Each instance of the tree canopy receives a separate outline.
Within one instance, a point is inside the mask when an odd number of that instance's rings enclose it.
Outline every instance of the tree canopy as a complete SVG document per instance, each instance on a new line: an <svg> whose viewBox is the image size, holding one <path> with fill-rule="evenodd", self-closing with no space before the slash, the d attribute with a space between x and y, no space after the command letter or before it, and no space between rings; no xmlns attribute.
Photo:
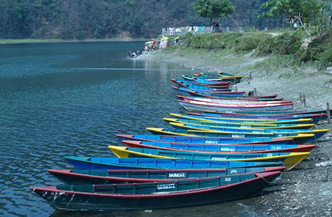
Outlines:
<svg viewBox="0 0 332 217"><path fill-rule="evenodd" d="M199 17L192 8L191 4L198 0L169 0L165 1L157 0L0 0L0 38L56 38L73 39L96 38L123 37L143 37L145 38L154 37L160 34L162 28L169 27L209 25L208 20L204 18ZM235 7L236 13L230 14L220 22L222 26L231 26L254 27L262 29L265 27L271 28L280 25L280 19L257 18L260 6L268 0L231 0ZM221 16L227 16L224 12Z"/></svg>
<svg viewBox="0 0 332 217"><path fill-rule="evenodd" d="M270 0L262 5L260 9L268 9L263 14L263 16L272 17L278 17L280 18L286 15L286 19L290 22L296 23L298 24L310 34L308 27L311 24L316 25L320 27L323 25L328 23L328 19L329 13L328 14L329 4L329 0Z"/></svg>
<svg viewBox="0 0 332 217"><path fill-rule="evenodd" d="M194 10L199 16L210 19L210 23L211 25L213 21L218 18L222 18L226 17L230 14L234 13L234 7L229 0L198 0L192 4L192 6Z"/></svg>

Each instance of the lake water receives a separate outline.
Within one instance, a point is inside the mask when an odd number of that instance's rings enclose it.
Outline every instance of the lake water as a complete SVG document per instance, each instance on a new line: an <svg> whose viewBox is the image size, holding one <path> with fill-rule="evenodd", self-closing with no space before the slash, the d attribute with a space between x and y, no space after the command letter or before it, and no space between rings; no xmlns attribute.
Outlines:
<svg viewBox="0 0 332 217"><path fill-rule="evenodd" d="M129 59L127 55L128 50L142 49L144 42L104 42L102 43L70 43L4 45L0 46L0 203L0 216L133 216L253 216L250 206L251 200L238 201L230 203L206 206L167 210L113 213L94 213L58 212L41 198L31 192L28 186L36 186L55 185L60 183L45 171L49 168L72 168L63 160L64 156L72 155L77 156L111 156L107 149L108 144L120 144L115 135L119 133L147 133L145 127L164 127L168 126L161 119L171 112L177 112L181 111L171 87L170 79L179 77L187 69L164 62L158 63Z"/></svg>

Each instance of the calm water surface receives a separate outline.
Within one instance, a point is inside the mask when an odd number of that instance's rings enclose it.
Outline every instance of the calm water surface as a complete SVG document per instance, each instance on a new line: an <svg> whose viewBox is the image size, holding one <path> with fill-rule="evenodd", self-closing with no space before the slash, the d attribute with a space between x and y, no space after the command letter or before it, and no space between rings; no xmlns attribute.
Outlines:
<svg viewBox="0 0 332 217"><path fill-rule="evenodd" d="M71 168L62 158L67 155L84 156L111 156L107 149L108 144L120 144L115 135L119 133L146 133L145 127L163 127L167 125L160 120L170 112L179 112L180 108L170 88L171 84L170 79L178 76L186 69L166 63L152 63L148 61L131 60L126 57L128 50L140 49L144 42L109 42L107 43L81 43L10 45L0 45L0 172L0 216L144 216L252 216L250 205L245 205L240 201L225 204L148 212L98 213L58 212L30 191L29 186L55 185L60 183L45 171L49 168Z"/></svg>

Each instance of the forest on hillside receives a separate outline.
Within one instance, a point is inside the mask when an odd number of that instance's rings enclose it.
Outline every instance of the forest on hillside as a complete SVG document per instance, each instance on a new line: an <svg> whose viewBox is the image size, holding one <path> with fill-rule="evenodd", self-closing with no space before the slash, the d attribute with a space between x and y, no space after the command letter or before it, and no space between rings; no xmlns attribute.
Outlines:
<svg viewBox="0 0 332 217"><path fill-rule="evenodd" d="M171 27L197 25L209 25L208 19L204 19L197 16L190 5L196 0L89 0L0 0L0 38L51 38L74 39L100 38L123 37L132 37L136 38L143 37L154 37L160 34L163 27ZM265 18L258 18L260 6L268 0L231 0L235 7L235 13L222 21L221 25L236 27L249 27L261 29L266 27L271 28L283 26L281 20L273 20Z"/></svg>

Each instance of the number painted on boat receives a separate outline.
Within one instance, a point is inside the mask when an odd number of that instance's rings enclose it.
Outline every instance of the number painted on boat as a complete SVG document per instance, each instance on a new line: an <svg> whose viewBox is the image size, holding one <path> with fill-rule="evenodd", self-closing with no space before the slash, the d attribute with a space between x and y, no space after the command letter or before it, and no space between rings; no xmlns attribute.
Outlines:
<svg viewBox="0 0 332 217"><path fill-rule="evenodd" d="M272 145L271 150L279 150L283 148L280 146L273 146Z"/></svg>
<svg viewBox="0 0 332 217"><path fill-rule="evenodd" d="M221 146L220 151L235 151L235 148L230 148L222 147Z"/></svg>
<svg viewBox="0 0 332 217"><path fill-rule="evenodd" d="M169 173L168 176L168 178L185 178L186 176L186 174L184 173Z"/></svg>
<svg viewBox="0 0 332 217"><path fill-rule="evenodd" d="M157 190L163 190L176 189L175 183L170 183L168 184L158 184L157 186Z"/></svg>
<svg viewBox="0 0 332 217"><path fill-rule="evenodd" d="M232 174L237 174L238 172L238 171L233 169L229 172Z"/></svg>
<svg viewBox="0 0 332 217"><path fill-rule="evenodd" d="M227 178L225 178L225 182L230 182L231 180L231 178L229 177Z"/></svg>
<svg viewBox="0 0 332 217"><path fill-rule="evenodd" d="M236 134L235 136L233 133L232 138L245 138L245 135L240 135Z"/></svg>
<svg viewBox="0 0 332 217"><path fill-rule="evenodd" d="M228 159L226 157L222 158L223 157L212 157L211 160L221 160Z"/></svg>
<svg viewBox="0 0 332 217"><path fill-rule="evenodd" d="M217 141L206 140L205 143L208 144L217 144Z"/></svg>

